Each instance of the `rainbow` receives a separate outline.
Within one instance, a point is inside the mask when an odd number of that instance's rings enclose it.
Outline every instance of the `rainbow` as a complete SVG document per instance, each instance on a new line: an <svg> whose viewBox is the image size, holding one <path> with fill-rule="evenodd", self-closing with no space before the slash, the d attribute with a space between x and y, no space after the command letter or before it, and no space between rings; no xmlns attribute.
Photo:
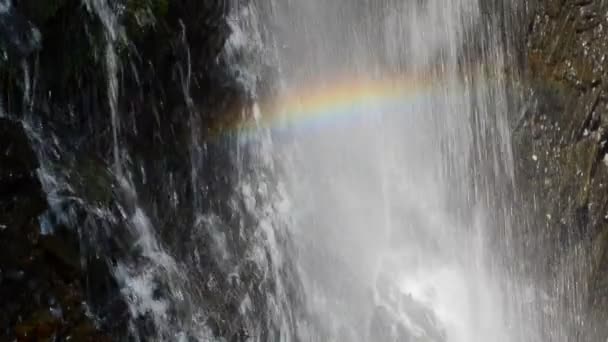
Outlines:
<svg viewBox="0 0 608 342"><path fill-rule="evenodd" d="M366 78L360 77L335 77L325 82L311 82L307 85L288 89L280 96L274 99L261 100L249 118L230 125L229 131L243 136L254 135L260 130L268 129L279 131L288 127L326 127L342 123L346 120L354 120L376 114L386 115L403 113L403 109L421 102L432 100L433 93L448 79L440 73L427 72L425 73L404 75L389 77Z"/></svg>

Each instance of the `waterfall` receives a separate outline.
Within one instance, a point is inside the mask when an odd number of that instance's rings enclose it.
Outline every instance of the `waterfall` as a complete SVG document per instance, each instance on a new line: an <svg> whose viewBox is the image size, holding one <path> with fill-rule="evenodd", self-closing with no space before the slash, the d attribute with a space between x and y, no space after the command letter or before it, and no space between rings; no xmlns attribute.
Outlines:
<svg viewBox="0 0 608 342"><path fill-rule="evenodd" d="M22 63L23 108L0 107L23 122L41 165L38 173L50 208L39 218L41 235L67 231L78 236L80 261L89 297L85 308L97 327L129 341L431 341L435 342L542 341L537 309L540 292L515 263L513 227L517 224L511 130L516 99L508 90L512 79L504 71L513 58L503 33L510 28L509 9L480 0L309 0L203 1L171 7L178 20L155 23L152 6L137 8L139 1L82 0L80 30L88 59L72 63L92 64L82 76L96 85L61 94L61 89L45 90L37 59ZM11 1L0 1L0 18L11 9ZM138 30L129 29L129 14L137 18ZM169 46L154 45L155 39L167 39ZM148 2L162 8L165 1ZM191 11L205 12L203 20ZM215 43L212 35L226 36Z"/></svg>
<svg viewBox="0 0 608 342"><path fill-rule="evenodd" d="M505 254L496 244L506 244L514 219L511 199L514 173L510 143L508 81L503 69L508 58L498 25L498 9L482 8L480 2L467 0L452 1L434 0L414 2L390 1L341 1L272 1L250 6L240 22L251 23L251 13L257 13L256 19L265 34L265 50L278 70L271 93L277 100L261 99L261 121L272 139L268 157L278 166L273 180L284 187L295 250L283 252L293 256L302 284L301 294L307 318L298 326L297 339L307 341L513 341L536 340L535 327L520 305L520 293L525 286L504 266Z"/></svg>
<svg viewBox="0 0 608 342"><path fill-rule="evenodd" d="M498 9L482 8L479 2L466 0L374 3L346 1L268 2L247 5L235 22L245 25L257 24L262 32L264 55L279 72L266 84L275 100L261 99L258 134L269 135L269 145L259 157L276 166L271 176L290 208L273 215L288 215L287 229L293 238L294 250L282 250L296 263L306 317L296 332L298 340L375 341L421 340L444 341L519 341L536 339L534 329L519 302L523 286L504 265L506 246L514 219L510 195L513 190L513 166L510 143L508 81L504 69L509 57L499 28Z"/></svg>

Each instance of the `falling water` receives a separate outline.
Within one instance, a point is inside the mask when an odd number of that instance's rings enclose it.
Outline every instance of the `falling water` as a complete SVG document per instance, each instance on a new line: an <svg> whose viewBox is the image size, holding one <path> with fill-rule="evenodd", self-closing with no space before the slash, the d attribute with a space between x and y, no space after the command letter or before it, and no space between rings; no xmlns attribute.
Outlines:
<svg viewBox="0 0 608 342"><path fill-rule="evenodd" d="M130 46L117 15L121 7L108 0L83 0L83 5L103 26L107 119L111 134L110 153L102 162L80 160L70 138L59 135L30 113L25 122L41 162L40 177L52 208L41 219L44 233L52 233L52 221L79 230L84 268L100 264L109 269L128 311L128 333L136 340L185 341L189 340L288 341L408 341L462 342L485 341L538 341L532 317L523 306L523 285L509 261L510 228L514 221L511 202L513 174L509 129L510 102L504 68L509 59L501 32L507 24L500 9L476 0L305 0L234 1L227 14L231 35L219 58L246 97L236 114L240 121L220 134L204 136L203 110L192 105L191 49L183 26L175 52L175 79L183 96L183 107L176 115L188 134L169 143L187 144L160 156L137 155L126 137L136 136L154 113L139 122L121 107L121 77L138 80L138 72L148 69L117 54L117 45ZM86 184L88 169L96 169L98 184ZM24 85L36 85L25 65ZM106 191L100 196L85 193L96 186Z"/></svg>
<svg viewBox="0 0 608 342"><path fill-rule="evenodd" d="M508 121L504 47L497 28L498 9L484 8L475 0L384 1L273 1L248 7L240 20L247 23L254 14L266 36L265 46L279 72L275 81L275 97L291 99L262 109L273 142L269 157L279 166L273 180L284 187L295 251L284 251L296 259L308 321L298 326L298 338L313 341L519 341L535 339L513 294L520 286L509 281L508 270L501 268L503 257L494 245L498 236L508 236L512 215L508 197L513 178Z"/></svg>

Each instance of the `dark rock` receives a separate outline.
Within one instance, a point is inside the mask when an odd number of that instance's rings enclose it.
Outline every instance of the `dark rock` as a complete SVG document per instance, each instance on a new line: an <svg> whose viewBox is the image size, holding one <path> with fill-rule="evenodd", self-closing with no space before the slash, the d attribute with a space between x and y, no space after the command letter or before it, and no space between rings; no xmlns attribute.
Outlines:
<svg viewBox="0 0 608 342"><path fill-rule="evenodd" d="M71 273L78 273L80 270L80 255L78 250L74 250L64 241L57 237L52 235L51 235L41 237L39 244L44 249L48 256L55 259L60 265L59 269L65 269Z"/></svg>
<svg viewBox="0 0 608 342"><path fill-rule="evenodd" d="M130 322L144 339L156 333L147 312L132 318L113 272L119 262L129 268L145 267L153 261L141 251L131 217L135 210L146 211L153 234L161 239L164 249L189 271L197 298L184 298L182 308L171 302L169 325L192 321L190 307L208 308L217 335L231 341L245 341L249 327L238 314L240 304L249 293L260 327L269 324L266 295L277 286L264 278L260 266L252 262L240 264L251 242L241 230L241 226L256 227L253 216L242 220L232 213L245 204L230 202L238 171L231 159L232 139L218 138L216 132L231 127L241 114L238 109L252 100L218 57L231 31L226 20L230 2L222 0L124 0L106 1L117 22L117 37L110 37L101 15L78 0L41 1L13 0L14 8L0 19L1 51L16 56L0 64L0 106L13 119L0 119L0 265L4 279L0 285L0 333L11 338L26 336L70 338L79 341L94 340L104 334L119 342L134 332L128 329ZM38 164L23 129L14 120L25 120L33 131L35 150L44 157L45 171L57 177L62 186L51 190L51 209L47 205L36 171ZM196 224L196 214L220 213L228 257L219 259L205 226ZM117 103L110 103L108 45L116 54ZM169 279L155 278L158 299L170 298ZM125 174L116 171L114 157L115 138L119 142ZM239 270L240 282L233 287L225 273ZM111 112L115 110L121 127L113 137ZM18 38L33 32L34 24L40 32L40 41ZM8 277L13 270L23 270L22 278ZM193 260L191 251L200 248L200 259ZM44 230L41 235L38 219L43 212ZM199 152L195 161L186 145ZM196 184L190 184L194 169L198 172ZM47 316L49 307L61 311L61 321L54 310ZM89 308L97 324L87 316Z"/></svg>
<svg viewBox="0 0 608 342"><path fill-rule="evenodd" d="M19 8L21 9L23 13L27 13L28 19L35 23L35 24L39 26L43 26L48 20L53 18L61 8L65 6L69 2L66 0L59 0L49 1L42 3L38 1L34 0L19 0L18 3Z"/></svg>
<svg viewBox="0 0 608 342"><path fill-rule="evenodd" d="M59 332L61 321L48 310L42 310L34 312L27 321L18 324L15 329L17 338L21 340L45 340L57 335Z"/></svg>
<svg viewBox="0 0 608 342"><path fill-rule="evenodd" d="M78 251L70 247L69 238L65 236L40 236L38 218L46 208L47 204L37 174L38 163L28 138L21 124L10 119L0 118L0 224L4 227L0 231L0 268L1 272L0 291L0 329L2 336L27 341L50 340L60 338L77 323L88 320L82 304L84 298L80 282L80 257ZM76 300L71 299L73 293L79 293ZM92 336L99 335L96 330L87 335Z"/></svg>
<svg viewBox="0 0 608 342"><path fill-rule="evenodd" d="M18 227L24 224L26 220L39 214L45 208L45 200L40 190L40 185L36 173L37 163L28 139L20 123L4 118L0 118L0 165L3 165L0 169L0 224L4 226Z"/></svg>
<svg viewBox="0 0 608 342"><path fill-rule="evenodd" d="M40 48L40 31L20 13L10 5L10 2L4 2L0 8L0 46L4 47L4 50L14 58L19 59L28 56L36 50Z"/></svg>

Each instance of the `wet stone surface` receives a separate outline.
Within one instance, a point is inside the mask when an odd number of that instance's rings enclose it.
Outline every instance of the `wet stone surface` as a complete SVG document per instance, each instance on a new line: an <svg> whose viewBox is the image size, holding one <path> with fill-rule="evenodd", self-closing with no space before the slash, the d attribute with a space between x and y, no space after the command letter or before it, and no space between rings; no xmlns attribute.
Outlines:
<svg viewBox="0 0 608 342"><path fill-rule="evenodd" d="M36 159L21 123L0 117L0 299L0 335L8 340L16 338L20 341L38 341L65 340L69 337L84 341L100 341L105 340L86 313L85 300L81 280L80 260L77 248L67 242L70 236L40 236L39 217L47 208L46 200L36 173L38 166Z"/></svg>
<svg viewBox="0 0 608 342"><path fill-rule="evenodd" d="M121 341L137 335L141 340L157 334L147 311L138 315L130 313L114 273L118 261L140 268L154 261L146 259L129 229L131 223L124 213L134 211L134 196L169 253L182 263L191 265L192 276L205 286L197 290L203 303L188 303L182 307L171 307L168 323L177 326L191 319L190 304L209 309L207 326L217 335L234 342L247 339L246 324L237 318L239 306L249 291L255 303L265 301L258 265L242 264L238 282L229 283L226 271L242 258L241 252L252 242L239 236L237 218L227 218L227 242L235 258L219 263L206 232L195 234L194 210L230 213L229 201L235 169L226 151L233 146L221 139L215 139L207 145L199 163L208 167L201 170L201 190L206 197L193 208L193 189L188 182L191 178L191 146L194 131L202 141L233 125L241 116L240 108L250 99L219 56L231 31L227 21L229 3L223 0L187 1L146 0L89 1L67 0L44 2L33 0L14 0L9 12L0 14L0 114L12 119L0 119L0 336L29 340ZM114 167L111 104L109 98L107 54L109 31L93 3L103 4L116 21L114 48L119 88L115 105L123 124L117 138L129 158L124 164L135 173L131 191L121 191ZM65 188L54 189L49 204L39 182L39 162L32 151L32 146L40 156L44 154L48 174L64 182ZM154 297L160 300L171 295L165 279L155 279ZM30 141L21 126L22 121L31 127ZM190 252L196 248L201 250L195 261ZM262 312L256 319L267 319Z"/></svg>
<svg viewBox="0 0 608 342"><path fill-rule="evenodd" d="M529 271L541 279L550 295L556 297L569 285L568 294L575 290L577 294L561 299L562 310L569 313L564 319L564 334L574 340L588 341L605 339L608 333L606 324L608 297L608 277L605 271L608 266L608 156L608 84L606 76L608 48L608 2L594 0L537 0L528 2L528 31L526 37L526 58L523 90L527 95L528 108L521 123L513 132L518 182L528 216L534 218L520 236L524 240L524 256L528 261Z"/></svg>

